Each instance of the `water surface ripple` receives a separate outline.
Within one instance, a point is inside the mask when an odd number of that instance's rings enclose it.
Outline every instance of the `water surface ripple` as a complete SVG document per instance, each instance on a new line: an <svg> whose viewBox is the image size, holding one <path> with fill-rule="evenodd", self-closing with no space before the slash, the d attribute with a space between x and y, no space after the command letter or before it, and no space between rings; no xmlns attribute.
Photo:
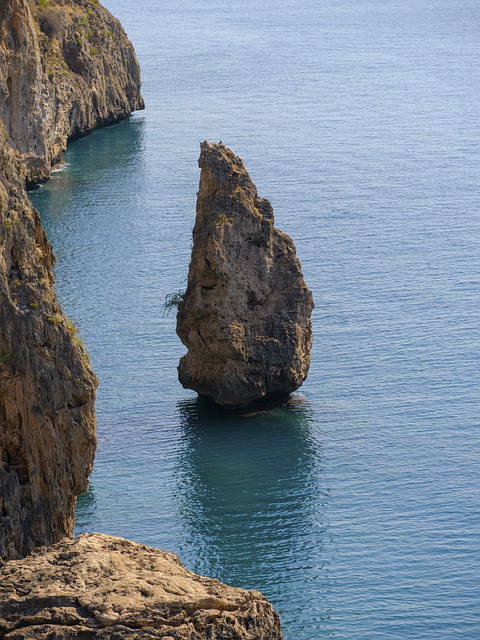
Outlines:
<svg viewBox="0 0 480 640"><path fill-rule="evenodd" d="M68 314L78 322L100 381L98 396L99 446L90 492L78 501L77 530L117 534L179 553L188 567L237 585L261 589L280 611L287 640L406 640L473 640L480 637L480 557L479 368L480 324L479 109L480 7L477 0L307 0L219 2L215 0L180 0L170 4L147 0L105 0L105 4L121 19L135 45L142 66L147 110L125 123L102 130L71 145L64 170L32 195L57 254L57 292ZM294 405L249 419L227 416L178 386L175 367L184 350L176 337L174 316L161 317L164 295L185 287L198 183L197 157L202 139L222 140L243 158L261 194L272 200L278 226L292 235L317 305L313 317L315 341L311 372Z"/></svg>

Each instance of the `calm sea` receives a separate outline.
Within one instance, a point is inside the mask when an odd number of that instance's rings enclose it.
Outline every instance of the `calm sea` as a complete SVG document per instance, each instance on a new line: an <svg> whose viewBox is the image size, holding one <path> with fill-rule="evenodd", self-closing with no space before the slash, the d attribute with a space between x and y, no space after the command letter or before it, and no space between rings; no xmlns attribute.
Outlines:
<svg viewBox="0 0 480 640"><path fill-rule="evenodd" d="M78 322L100 381L98 396L99 447L90 492L79 500L76 529L124 536L178 553L188 568L239 586L261 589L281 612L286 640L475 640L480 637L480 220L479 211L480 49L478 0L175 0L105 0L105 4L121 19L136 48L142 66L147 110L119 125L99 131L71 145L64 169L32 195L57 254L57 292L69 316ZM293 405L250 419L227 416L178 385L175 367L184 350L175 334L175 315L161 316L164 296L185 287L199 176L197 160L202 139L221 140L242 157L260 191L274 206L277 226L292 235L317 305L313 316L315 343L310 374Z"/></svg>

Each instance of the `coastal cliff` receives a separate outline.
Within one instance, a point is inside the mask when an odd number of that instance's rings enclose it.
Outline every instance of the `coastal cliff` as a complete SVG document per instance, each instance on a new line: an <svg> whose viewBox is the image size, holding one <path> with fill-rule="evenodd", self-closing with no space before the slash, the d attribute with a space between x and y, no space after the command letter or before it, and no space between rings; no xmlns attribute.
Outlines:
<svg viewBox="0 0 480 640"><path fill-rule="evenodd" d="M94 404L96 380L73 326L66 318L55 298L52 271L54 257L37 213L31 205L25 192L25 171L7 141L4 132L0 132L0 561L26 555L39 545L50 544L73 532L75 497L86 490L96 448Z"/></svg>
<svg viewBox="0 0 480 640"><path fill-rule="evenodd" d="M86 133L96 127L125 118L135 109L144 107L140 92L140 72L133 49L119 23L102 6L86 0L51 0L40 4L23 0L3 0L0 6L0 561L24 556L40 545L49 545L73 533L75 500L77 495L87 489L96 447L94 403L97 382L74 326L65 316L57 301L53 287L54 256L39 219L27 196L25 185L48 177L70 138Z"/></svg>
<svg viewBox="0 0 480 640"><path fill-rule="evenodd" d="M4 0L0 8L0 120L4 123L9 140L27 171L27 179L30 184L47 179L53 166L60 160L68 140L85 134L98 127L122 120L144 106L140 91L140 69L134 50L119 21L97 2L90 0L51 0L40 2L32 0Z"/></svg>
<svg viewBox="0 0 480 640"><path fill-rule="evenodd" d="M184 640L219 639L252 640L282 640L278 614L260 593L227 586L217 580L201 577L185 569L175 555L119 538L96 534L83 534L74 541L65 540L48 549L36 551L30 558L10 562L0 570L0 638L7 640L31 640L49 638L60 640L128 640L145 639Z"/></svg>
<svg viewBox="0 0 480 640"><path fill-rule="evenodd" d="M304 281L292 239L274 227L273 209L269 201L258 196L257 191L241 160L224 145L202 142L199 163L201 173L187 290L178 307L177 333L189 352L179 362L179 379L183 386L194 390L228 409L244 408L265 400L278 401L297 389L308 375L312 340L311 317L313 298Z"/></svg>

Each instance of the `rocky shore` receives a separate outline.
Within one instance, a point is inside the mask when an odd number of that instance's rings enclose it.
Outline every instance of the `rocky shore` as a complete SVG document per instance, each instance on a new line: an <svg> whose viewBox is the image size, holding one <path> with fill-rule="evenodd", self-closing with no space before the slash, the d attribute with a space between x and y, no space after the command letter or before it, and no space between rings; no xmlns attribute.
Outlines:
<svg viewBox="0 0 480 640"><path fill-rule="evenodd" d="M279 616L260 593L227 586L215 580L199 576L185 569L175 555L118 538L97 534L83 534L75 540L65 540L48 549L42 550L23 560L9 562L0 569L0 638L7 640L32 640L50 638L57 640L132 640L136 639L193 640L213 639L258 640L281 640Z"/></svg>

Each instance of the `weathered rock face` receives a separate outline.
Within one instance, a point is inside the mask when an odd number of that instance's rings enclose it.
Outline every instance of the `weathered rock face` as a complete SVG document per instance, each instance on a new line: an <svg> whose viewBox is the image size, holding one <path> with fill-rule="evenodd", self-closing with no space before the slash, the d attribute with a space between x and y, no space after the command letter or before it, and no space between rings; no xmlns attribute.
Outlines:
<svg viewBox="0 0 480 640"><path fill-rule="evenodd" d="M32 0L3 0L0 9L0 120L4 122L10 142L26 167L29 182L45 180L50 174L52 166L59 161L69 139L86 133L100 126L124 119L137 109L143 108L143 100L140 94L140 69L132 46L119 22L103 7L88 0L49 0L47 8L40 7Z"/></svg>
<svg viewBox="0 0 480 640"><path fill-rule="evenodd" d="M66 145L67 139L85 133L94 128L123 118L142 105L139 68L132 47L119 23L102 7L86 0L49 0L47 9L26 0L3 0L0 4L0 561L29 554L35 546L51 544L72 533L76 495L86 490L96 447L94 401L97 382L73 326L65 317L54 296L52 271L54 257L37 214L27 198L24 183L47 178Z"/></svg>
<svg viewBox="0 0 480 640"><path fill-rule="evenodd" d="M223 145L203 142L198 166L202 169L187 290L179 306L177 318L177 332L188 351L179 364L179 379L183 386L211 398L218 404L231 408L247 407L263 399L284 397L298 388L308 374L312 336L310 316L313 308L312 295L304 282L292 239L274 227L273 211L269 201L260 198L241 160Z"/></svg>
<svg viewBox="0 0 480 640"><path fill-rule="evenodd" d="M27 559L7 563L0 571L0 638L11 640L29 640L52 638L59 640L114 640L132 639L197 640L209 638L245 640L278 640L282 638L278 615L260 593L227 586L216 580L201 577L186 570L175 555L121 539L98 534L85 534L73 541L69 540L59 543L47 550L39 550Z"/></svg>
<svg viewBox="0 0 480 640"><path fill-rule="evenodd" d="M7 142L5 134L0 129L0 560L25 556L37 545L50 544L73 532L74 510L76 495L86 490L96 448L94 404L96 381L73 325L67 321L55 298L52 273L54 258L37 213L30 204L24 189L25 173Z"/></svg>

